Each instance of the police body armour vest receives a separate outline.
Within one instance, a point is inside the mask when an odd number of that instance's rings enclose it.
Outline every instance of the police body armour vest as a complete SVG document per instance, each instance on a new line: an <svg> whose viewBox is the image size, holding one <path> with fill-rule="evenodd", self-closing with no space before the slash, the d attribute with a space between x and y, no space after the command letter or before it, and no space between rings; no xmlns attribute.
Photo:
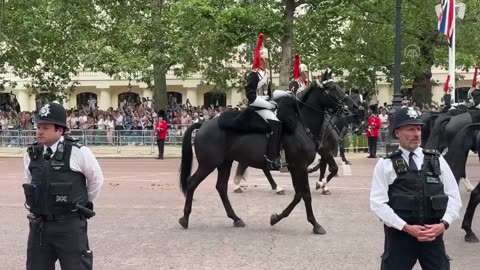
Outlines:
<svg viewBox="0 0 480 270"><path fill-rule="evenodd" d="M397 177L389 187L388 195L389 197L389 205L397 215L410 225L415 225L434 224L438 223L445 213L448 201L448 197L444 192L444 186L440 179L441 173L439 159L439 153L431 150L423 150L424 156L424 162L421 170L417 171L408 168L406 161L403 158L399 149L387 157L392 161Z"/></svg>
<svg viewBox="0 0 480 270"><path fill-rule="evenodd" d="M39 144L35 144L27 149L31 160L28 168L32 177L33 192L31 200L30 211L39 215L60 215L70 213L74 208L75 204L85 205L88 200L88 195L85 176L79 172L72 171L70 167L70 158L73 147L83 147L71 138L65 137L64 141L59 143L56 152L50 160L44 159L43 154L44 145Z"/></svg>

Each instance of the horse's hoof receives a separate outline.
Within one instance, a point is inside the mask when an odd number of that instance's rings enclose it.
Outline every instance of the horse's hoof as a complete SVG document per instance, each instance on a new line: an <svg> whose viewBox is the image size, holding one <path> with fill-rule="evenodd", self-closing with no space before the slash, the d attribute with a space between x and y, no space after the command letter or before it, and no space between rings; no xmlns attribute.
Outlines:
<svg viewBox="0 0 480 270"><path fill-rule="evenodd" d="M244 227L247 225L242 221L244 220L239 219L233 223L234 227Z"/></svg>
<svg viewBox="0 0 480 270"><path fill-rule="evenodd" d="M270 222L271 226L272 226L279 222L279 216L276 214L272 214L271 217Z"/></svg>
<svg viewBox="0 0 480 270"><path fill-rule="evenodd" d="M184 217L183 217L179 219L179 222L181 226L185 229L188 229L188 220Z"/></svg>
<svg viewBox="0 0 480 270"><path fill-rule="evenodd" d="M345 161L345 165L351 165L353 164L349 161Z"/></svg>
<svg viewBox="0 0 480 270"><path fill-rule="evenodd" d="M469 243L478 243L479 241L479 240L475 234L473 233L471 234L467 234L465 237L465 241Z"/></svg>
<svg viewBox="0 0 480 270"><path fill-rule="evenodd" d="M278 189L277 187L276 192L276 194L279 195L285 195L285 190L283 189Z"/></svg>
<svg viewBox="0 0 480 270"><path fill-rule="evenodd" d="M316 183L316 190L320 189L321 187L321 186L317 181Z"/></svg>
<svg viewBox="0 0 480 270"><path fill-rule="evenodd" d="M317 225L319 226L315 226L313 229L313 233L316 234L322 235L326 234L326 232L321 225Z"/></svg>
<svg viewBox="0 0 480 270"><path fill-rule="evenodd" d="M328 190L323 190L321 194L324 195L331 195L331 192Z"/></svg>
<svg viewBox="0 0 480 270"><path fill-rule="evenodd" d="M243 189L240 187L234 189L234 193L243 193Z"/></svg>

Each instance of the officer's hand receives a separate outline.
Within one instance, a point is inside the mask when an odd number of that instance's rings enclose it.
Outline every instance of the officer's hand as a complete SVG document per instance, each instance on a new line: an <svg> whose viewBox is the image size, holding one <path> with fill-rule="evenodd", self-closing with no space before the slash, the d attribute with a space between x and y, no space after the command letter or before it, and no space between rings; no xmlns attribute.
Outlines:
<svg viewBox="0 0 480 270"><path fill-rule="evenodd" d="M420 241L428 241L423 232L427 229L425 226L417 225L410 225L406 224L403 229L403 231L407 232L407 233L416 238ZM421 237L422 239L422 240L420 239ZM431 241L434 239L430 240Z"/></svg>
<svg viewBox="0 0 480 270"><path fill-rule="evenodd" d="M424 226L428 229L425 231L423 232L430 234L434 234L436 238L437 237L443 233L446 229L444 224L442 223L438 223L440 224L430 224L432 225L427 224Z"/></svg>

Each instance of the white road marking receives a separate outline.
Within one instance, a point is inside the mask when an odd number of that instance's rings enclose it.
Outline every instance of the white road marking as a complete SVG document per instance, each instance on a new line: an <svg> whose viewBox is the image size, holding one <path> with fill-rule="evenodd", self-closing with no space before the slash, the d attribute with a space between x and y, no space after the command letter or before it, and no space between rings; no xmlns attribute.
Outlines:
<svg viewBox="0 0 480 270"><path fill-rule="evenodd" d="M345 176L349 176L352 175L351 165L350 167L350 165L342 164L343 175Z"/></svg>

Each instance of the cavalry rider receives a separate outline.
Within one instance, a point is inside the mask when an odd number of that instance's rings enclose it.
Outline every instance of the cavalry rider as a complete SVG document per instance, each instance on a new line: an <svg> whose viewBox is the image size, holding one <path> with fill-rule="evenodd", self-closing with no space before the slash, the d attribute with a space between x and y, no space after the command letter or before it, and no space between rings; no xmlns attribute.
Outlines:
<svg viewBox="0 0 480 270"><path fill-rule="evenodd" d="M249 107L254 109L269 125L271 128L272 132L268 140L267 153L265 157L268 170L279 170L281 166L280 157L280 147L282 131L282 123L279 121L274 112L276 105L269 101L272 95L268 72L268 54L266 49L262 48L263 45L264 35L260 33L254 53L254 59L251 73L247 76L246 95Z"/></svg>
<svg viewBox="0 0 480 270"><path fill-rule="evenodd" d="M478 67L476 67L475 70L474 77L472 82L472 86L471 88L468 92L468 98L470 102L470 106L469 109L480 109L480 89L477 89L478 81L477 79L478 75Z"/></svg>
<svg viewBox="0 0 480 270"><path fill-rule="evenodd" d="M295 57L293 71L293 79L289 86L289 90L293 92L296 95L305 90L308 85L308 69L306 65L300 63L300 58L298 54L296 54Z"/></svg>
<svg viewBox="0 0 480 270"><path fill-rule="evenodd" d="M401 270L412 269L418 260L422 268L426 270L450 270L449 259L446 253L443 238L444 233L452 222L459 217L459 211L462 205L457 183L449 166L443 157L435 150L428 150L420 148L422 127L423 123L418 112L411 107L405 107L400 109L394 114L392 136L399 139L400 145L396 151L381 159L377 163L374 170L370 198L370 208L384 223L385 242L381 268L385 270Z"/></svg>

